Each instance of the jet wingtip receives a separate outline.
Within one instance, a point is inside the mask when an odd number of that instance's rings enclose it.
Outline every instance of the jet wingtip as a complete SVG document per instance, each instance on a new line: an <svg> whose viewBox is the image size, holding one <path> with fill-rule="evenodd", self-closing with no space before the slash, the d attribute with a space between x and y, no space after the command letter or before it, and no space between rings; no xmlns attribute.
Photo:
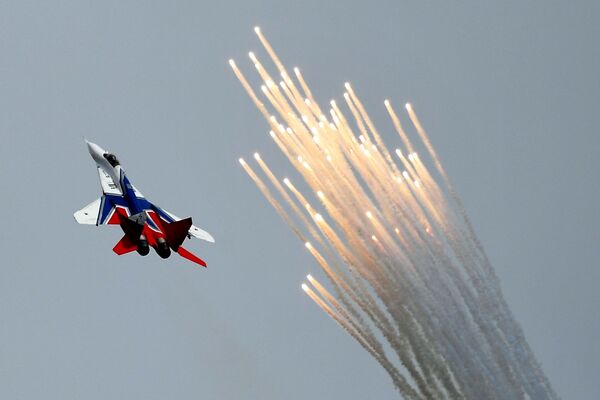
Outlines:
<svg viewBox="0 0 600 400"><path fill-rule="evenodd" d="M197 238L214 244L215 240L213 236L209 233L197 227L192 225L191 229L190 227L189 233L193 236Z"/></svg>

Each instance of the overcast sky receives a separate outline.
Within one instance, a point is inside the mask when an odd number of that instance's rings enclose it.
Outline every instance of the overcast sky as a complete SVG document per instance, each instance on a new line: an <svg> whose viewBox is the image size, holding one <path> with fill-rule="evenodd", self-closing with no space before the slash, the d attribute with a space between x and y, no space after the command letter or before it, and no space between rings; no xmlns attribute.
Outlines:
<svg viewBox="0 0 600 400"><path fill-rule="evenodd" d="M597 2L501 2L291 1L248 2L10 1L0 2L0 255L0 399L384 399L398 396L386 374L357 344L321 312L298 288L306 273L318 273L318 267L239 167L236 159L258 150L280 176L294 174L268 137L267 126L232 74L226 61L232 56L249 75L254 72L246 56L250 49L265 58L251 27L259 24L287 66L300 66L320 102L341 97L345 80L351 82L391 147L399 143L385 115L383 99L412 102L437 148L500 277L506 298L557 392L565 399L592 399L600 392L600 317L599 162L600 72L600 8ZM122 235L117 228L77 226L71 214L101 195L96 170L82 140L83 135L117 154L136 186L152 201L194 222L216 236L216 245L196 241L187 246L210 263L207 271L181 259L114 255L111 249Z"/></svg>

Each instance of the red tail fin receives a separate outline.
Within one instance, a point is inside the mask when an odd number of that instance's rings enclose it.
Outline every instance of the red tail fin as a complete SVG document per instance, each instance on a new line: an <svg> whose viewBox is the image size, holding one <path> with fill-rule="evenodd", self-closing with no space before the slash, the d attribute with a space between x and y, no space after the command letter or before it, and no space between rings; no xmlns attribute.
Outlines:
<svg viewBox="0 0 600 400"><path fill-rule="evenodd" d="M172 249L176 251L185 239L192 224L192 218L187 218L182 220L172 222L167 224L162 224L166 235L167 242Z"/></svg>
<svg viewBox="0 0 600 400"><path fill-rule="evenodd" d="M176 250L179 255L187 259L204 267L208 267L207 266L206 262L201 259L190 252L184 248L180 246L178 246L180 247Z"/></svg>
<svg viewBox="0 0 600 400"><path fill-rule="evenodd" d="M133 251L137 249L137 245L126 235L114 246L113 250L116 254L121 255L126 254Z"/></svg>

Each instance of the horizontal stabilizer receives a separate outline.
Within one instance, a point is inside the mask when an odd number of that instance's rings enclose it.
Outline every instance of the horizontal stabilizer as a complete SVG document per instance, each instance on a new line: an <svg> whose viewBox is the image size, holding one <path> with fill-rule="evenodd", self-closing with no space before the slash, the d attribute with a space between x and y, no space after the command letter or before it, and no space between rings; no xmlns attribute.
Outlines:
<svg viewBox="0 0 600 400"><path fill-rule="evenodd" d="M121 255L129 253L137 249L137 245L126 235L114 246L113 250L116 254Z"/></svg>
<svg viewBox="0 0 600 400"><path fill-rule="evenodd" d="M177 253L181 256L191 261L204 267L208 267L207 266L206 262L193 254L184 248L180 246L178 247Z"/></svg>

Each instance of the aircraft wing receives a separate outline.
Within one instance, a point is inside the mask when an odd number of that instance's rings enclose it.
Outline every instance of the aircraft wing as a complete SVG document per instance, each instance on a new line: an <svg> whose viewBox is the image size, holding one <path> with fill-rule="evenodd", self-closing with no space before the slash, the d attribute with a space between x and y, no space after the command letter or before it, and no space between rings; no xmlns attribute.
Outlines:
<svg viewBox="0 0 600 400"><path fill-rule="evenodd" d="M193 225L192 225L189 231L188 232L191 236L211 243L215 243L215 241L213 237L207 232Z"/></svg>
<svg viewBox="0 0 600 400"><path fill-rule="evenodd" d="M74 217L79 224L98 225L119 225L119 220L118 213L116 212L117 208L121 208L127 216L131 214L122 196L105 195L89 204L82 209L74 213Z"/></svg>
<svg viewBox="0 0 600 400"><path fill-rule="evenodd" d="M188 233L189 236L212 243L216 243L212 235L196 226L192 225L189 230ZM182 220L180 218L170 212L163 209L155 205L153 205L159 215L163 218L169 222Z"/></svg>
<svg viewBox="0 0 600 400"><path fill-rule="evenodd" d="M74 216L77 222L80 224L96 225L100 208L101 203L101 199L99 198L82 209L74 213Z"/></svg>

